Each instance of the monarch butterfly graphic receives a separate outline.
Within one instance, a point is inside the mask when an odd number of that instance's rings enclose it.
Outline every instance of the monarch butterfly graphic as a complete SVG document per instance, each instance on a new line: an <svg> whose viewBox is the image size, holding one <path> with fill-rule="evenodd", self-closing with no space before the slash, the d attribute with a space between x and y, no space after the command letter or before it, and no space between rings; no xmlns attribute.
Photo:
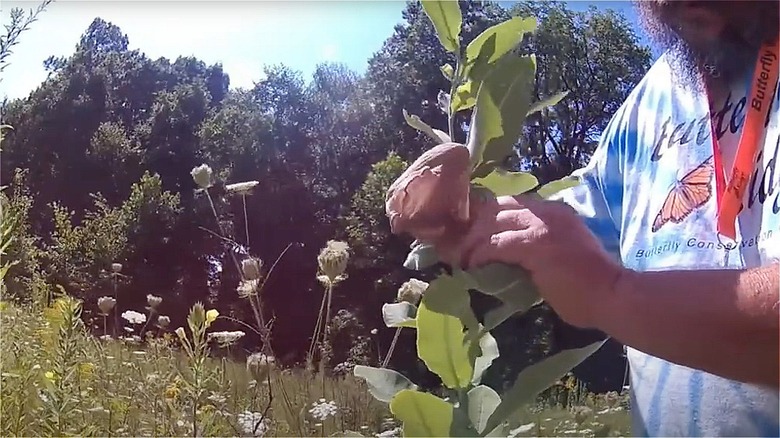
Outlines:
<svg viewBox="0 0 780 438"><path fill-rule="evenodd" d="M664 225L669 222L680 223L692 212L705 204L710 198L712 194L711 180L714 174L714 164L713 157L711 156L706 160L677 181L668 194L652 225L652 232L656 232Z"/></svg>

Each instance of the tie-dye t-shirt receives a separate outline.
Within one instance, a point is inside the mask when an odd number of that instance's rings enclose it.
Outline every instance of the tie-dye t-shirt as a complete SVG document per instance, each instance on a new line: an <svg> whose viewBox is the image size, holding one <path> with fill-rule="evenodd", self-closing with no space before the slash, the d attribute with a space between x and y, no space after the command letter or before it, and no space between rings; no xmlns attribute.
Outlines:
<svg viewBox="0 0 780 438"><path fill-rule="evenodd" d="M744 198L744 208L738 218L736 247L730 250L720 243L716 231L716 203L711 135L714 131L718 137L728 179L745 116L746 97L752 74L746 75L743 82L734 85L724 105L711 113L706 97L674 85L670 66L662 56L632 92L610 122L589 165L579 171L584 183L559 196L578 210L606 246L627 267L637 271L758 267L780 260L780 93L773 93L771 109L765 122L766 136ZM639 436L780 436L778 391L728 380L700 371L677 365L629 348L630 384L634 434ZM683 184L708 181L711 190L691 190L692 195L673 205L667 201L670 191L682 189ZM687 212L683 220L671 219Z"/></svg>

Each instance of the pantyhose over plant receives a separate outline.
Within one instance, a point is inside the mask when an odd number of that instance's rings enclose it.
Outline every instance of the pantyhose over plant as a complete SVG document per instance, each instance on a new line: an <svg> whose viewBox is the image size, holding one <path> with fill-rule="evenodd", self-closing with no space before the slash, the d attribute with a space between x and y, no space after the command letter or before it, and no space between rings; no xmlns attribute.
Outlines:
<svg viewBox="0 0 780 438"><path fill-rule="evenodd" d="M505 164L513 153L527 116L559 102L567 93L559 93L539 102L531 102L537 62L534 55L519 56L512 51L537 26L534 18L516 17L489 28L463 48L460 35L462 16L457 2L423 0L422 5L443 47L455 58L455 67L447 63L440 70L451 83L450 93L441 92L439 102L448 117L448 132L431 127L416 116L403 111L408 124L431 137L438 145L422 154L391 186L387 193L385 209L394 234L410 234L415 240L404 264L405 268L421 271L440 263L448 264L450 272L441 274L427 286L419 305L406 301L383 305L382 312L387 327L415 329L418 355L430 371L439 376L448 394L446 399L419 390L418 386L396 371L381 367L356 366L353 374L366 380L373 397L388 403L393 414L403 422L403 436L505 436L519 424L514 417L518 410L601 347L605 340L581 348L562 351L524 369L510 389L499 395L494 389L480 383L483 375L499 355L498 344L489 331L514 315L522 314L542 301L527 272L520 267L496 264L465 270L460 269L460 255L447 245L448 237L468 231L476 204L494 201L497 196L527 194L545 198L579 183L575 177L568 177L541 186L533 174L509 170ZM470 289L493 296L502 302L479 321L470 306ZM455 113L472 109L467 138L462 143L454 138Z"/></svg>

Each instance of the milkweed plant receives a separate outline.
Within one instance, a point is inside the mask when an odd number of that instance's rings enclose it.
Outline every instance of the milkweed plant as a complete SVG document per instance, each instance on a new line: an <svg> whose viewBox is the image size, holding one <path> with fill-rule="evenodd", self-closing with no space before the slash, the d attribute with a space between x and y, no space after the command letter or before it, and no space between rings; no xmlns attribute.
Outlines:
<svg viewBox="0 0 780 438"><path fill-rule="evenodd" d="M447 252L424 241L441 236L447 226L463 226L468 223L469 199L524 194L547 198L559 191L577 185L579 180L573 175L541 186L531 173L511 171L505 164L521 134L525 117L560 102L568 92L558 93L538 102L532 102L537 60L534 55L519 55L513 52L526 35L536 30L535 18L514 17L487 29L464 48L460 41L462 15L457 2L423 0L422 5L443 47L456 61L441 67L441 73L452 83L449 92L440 92L439 105L448 117L447 132L432 127L403 109L407 123L433 139L438 145L425 153L388 189L386 208L394 234L409 233L416 238L404 263L407 269L422 271L442 262L452 268L428 283L420 301L400 299L381 308L386 327L415 330L418 356L430 371L439 376L444 387L446 399L423 391L404 375L385 367L355 366L354 375L365 380L372 396L388 404L393 415L401 422L404 436L459 436L504 437L519 424L516 415L520 409L602 346L607 339L580 348L565 350L526 367L517 377L513 385L502 394L481 382L482 377L500 353L495 339L489 332L514 315L522 314L542 301L527 272L520 267L498 264L463 270L442 255ZM475 290L499 299L500 304L486 313L481 323L471 308L469 290ZM465 144L454 141L455 114L468 110L472 111Z"/></svg>

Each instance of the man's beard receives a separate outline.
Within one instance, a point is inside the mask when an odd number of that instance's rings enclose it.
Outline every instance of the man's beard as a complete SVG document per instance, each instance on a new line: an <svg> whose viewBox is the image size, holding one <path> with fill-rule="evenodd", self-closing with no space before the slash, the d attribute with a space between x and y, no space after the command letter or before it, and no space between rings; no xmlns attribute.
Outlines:
<svg viewBox="0 0 780 438"><path fill-rule="evenodd" d="M725 85L740 79L753 68L758 51L763 43L777 37L780 1L774 0L746 1L704 1L696 2L726 17L726 27L718 38L707 44L692 44L676 32L674 18L680 2L637 0L636 4L642 24L651 39L660 47L668 51L667 57L676 82L682 87L699 92L703 91L703 86L718 83Z"/></svg>

